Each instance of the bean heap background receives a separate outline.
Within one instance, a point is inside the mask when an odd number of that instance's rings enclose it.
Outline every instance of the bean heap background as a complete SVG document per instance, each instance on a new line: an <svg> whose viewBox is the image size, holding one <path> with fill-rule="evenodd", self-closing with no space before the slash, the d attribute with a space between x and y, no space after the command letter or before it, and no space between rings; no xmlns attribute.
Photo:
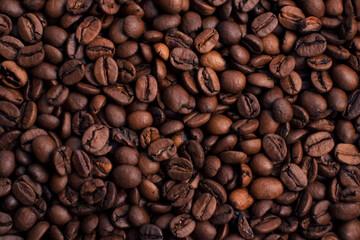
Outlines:
<svg viewBox="0 0 360 240"><path fill-rule="evenodd" d="M312 239L333 240L360 240L360 154L358 149L360 125L360 95L358 74L360 67L359 0L76 0L0 0L0 240L41 239L59 240L122 239L160 240L165 239L214 239L237 240L245 239L290 240Z"/></svg>

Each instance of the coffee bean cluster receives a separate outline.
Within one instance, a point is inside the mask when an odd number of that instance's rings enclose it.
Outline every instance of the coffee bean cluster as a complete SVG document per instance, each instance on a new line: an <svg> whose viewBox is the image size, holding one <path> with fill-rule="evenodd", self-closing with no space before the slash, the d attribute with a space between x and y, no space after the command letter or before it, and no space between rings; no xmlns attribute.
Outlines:
<svg viewBox="0 0 360 240"><path fill-rule="evenodd" d="M359 84L360 58L360 0L0 0L0 240L181 240L301 240L310 239L333 240L360 240L360 91Z"/></svg>

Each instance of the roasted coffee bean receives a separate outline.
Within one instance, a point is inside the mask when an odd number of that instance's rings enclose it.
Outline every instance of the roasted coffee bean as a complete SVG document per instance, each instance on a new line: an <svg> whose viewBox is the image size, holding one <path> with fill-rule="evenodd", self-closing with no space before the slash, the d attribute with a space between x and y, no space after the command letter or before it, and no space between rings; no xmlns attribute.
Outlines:
<svg viewBox="0 0 360 240"><path fill-rule="evenodd" d="M287 148L284 139L280 136L276 134L268 134L263 137L262 144L263 147L265 152L273 162L280 162L284 160L286 156L287 152Z"/></svg>
<svg viewBox="0 0 360 240"><path fill-rule="evenodd" d="M218 94L220 90L220 83L218 78L214 70L208 67L206 68L200 68L197 74L197 82L202 92L207 96L213 96Z"/></svg>
<svg viewBox="0 0 360 240"><path fill-rule="evenodd" d="M25 67L27 68L36 66L42 63L45 58L45 51L42 45L40 42L33 45L30 45L23 48L19 50L17 57L17 62L21 67Z"/></svg>
<svg viewBox="0 0 360 240"><path fill-rule="evenodd" d="M135 92L137 99L138 99L142 102L149 103L155 100L156 97L158 92L158 85L156 79L151 75L144 76L146 75L142 76L136 80L136 85Z"/></svg>
<svg viewBox="0 0 360 240"><path fill-rule="evenodd" d="M110 151L112 147L108 145L109 135L109 130L106 126L98 124L99 125L94 125L87 129L83 136L82 140L82 144L85 150L93 154L98 155L103 155Z"/></svg>
<svg viewBox="0 0 360 240"><path fill-rule="evenodd" d="M139 230L139 234L141 239L144 240L150 239L161 240L163 239L163 233L161 229L156 225L152 224L145 224L141 226Z"/></svg>
<svg viewBox="0 0 360 240"><path fill-rule="evenodd" d="M191 161L184 158L172 158L169 162L167 166L167 173L169 177L175 180L181 181L185 181L190 179L192 177L193 173L193 165Z"/></svg>
<svg viewBox="0 0 360 240"><path fill-rule="evenodd" d="M257 98L256 97L256 96L250 93L246 93L246 94L240 96L237 101L237 108L241 116L245 117L246 118L253 118L257 117L260 113L261 108Z"/></svg>
<svg viewBox="0 0 360 240"><path fill-rule="evenodd" d="M194 40L194 44L197 51L202 54L206 53L210 51L215 47L218 42L219 38L219 35L216 29L205 29L204 31L199 34L198 35Z"/></svg>
<svg viewBox="0 0 360 240"><path fill-rule="evenodd" d="M295 164L290 163L290 164L285 164L281 170L281 172L280 177L282 181L287 188L292 191L299 191L303 189L308 185L308 181L306 176L302 169L298 166Z"/></svg>
<svg viewBox="0 0 360 240"><path fill-rule="evenodd" d="M193 68L198 66L199 62L199 60L197 56L194 52L190 50L185 48L181 48L177 47L172 50L170 54L170 61L173 67L180 70L184 71L188 71L193 69Z"/></svg>
<svg viewBox="0 0 360 240"><path fill-rule="evenodd" d="M181 238L189 236L194 230L196 224L189 214L181 214L172 219L172 220L170 223L170 229L172 233L175 237Z"/></svg>
<svg viewBox="0 0 360 240"><path fill-rule="evenodd" d="M326 50L327 42L324 36L321 35L317 33L313 33L298 39L295 45L295 50L298 55L302 57L313 57L317 55L321 54Z"/></svg>
<svg viewBox="0 0 360 240"><path fill-rule="evenodd" d="M109 57L101 57L96 60L96 61L94 65L94 76L98 84L105 86L113 84L117 81L118 77L118 66L116 62L113 58Z"/></svg>
<svg viewBox="0 0 360 240"><path fill-rule="evenodd" d="M102 201L106 194L106 189L103 181L99 179L94 179L87 181L81 186L80 191L80 196L89 204L93 204Z"/></svg>
<svg viewBox="0 0 360 240"><path fill-rule="evenodd" d="M76 37L79 43L87 45L88 44L97 37L101 30L101 20L96 17L90 16L86 18L85 18L81 24L78 27L76 31Z"/></svg>
<svg viewBox="0 0 360 240"><path fill-rule="evenodd" d="M0 37L0 49L1 51L0 55L6 59L11 60L16 60L17 55L20 49L26 46L18 39L14 37L7 35L5 35Z"/></svg>
<svg viewBox="0 0 360 240"><path fill-rule="evenodd" d="M196 220L202 221L206 221L210 219L214 213L216 209L216 201L215 197L208 193L204 193L195 201L192 207L192 214Z"/></svg>
<svg viewBox="0 0 360 240"><path fill-rule="evenodd" d="M28 80L28 76L25 70L17 65L15 62L11 61L2 61L0 65L0 74L2 75L2 79L1 80L4 85L11 88L18 88L22 87L26 84Z"/></svg>
<svg viewBox="0 0 360 240"><path fill-rule="evenodd" d="M72 85L82 80L82 79L85 75L85 67L80 60L74 59L75 60L70 60L66 62L60 67L59 72L59 76L64 84L67 85Z"/></svg>
<svg viewBox="0 0 360 240"><path fill-rule="evenodd" d="M15 195L16 199L25 205L33 205L40 197L42 193L42 190L40 184L35 182L31 180L29 176L25 175L23 175L15 181L12 187L12 193Z"/></svg>
<svg viewBox="0 0 360 240"><path fill-rule="evenodd" d="M69 147L63 146L61 147L56 149L53 153L53 158L52 156L54 168L56 169L56 171L59 175L63 175L70 174L71 172L71 159L72 151Z"/></svg>
<svg viewBox="0 0 360 240"><path fill-rule="evenodd" d="M360 162L360 154L356 146L351 144L342 143L338 143L340 144L337 144L334 150L334 154L336 159L341 163L349 165L358 165Z"/></svg>
<svg viewBox="0 0 360 240"><path fill-rule="evenodd" d="M306 140L304 144L304 149L307 154L314 157L319 157L328 153L334 148L335 144L333 139L332 138L330 133L326 132L318 132L309 136Z"/></svg>
<svg viewBox="0 0 360 240"><path fill-rule="evenodd" d="M42 38L43 32L43 26L39 18L33 13L26 13L18 19L17 25L19 34L23 40L31 44L33 44L37 42Z"/></svg>
<svg viewBox="0 0 360 240"><path fill-rule="evenodd" d="M251 28L254 34L258 36L259 37L264 37L271 33L277 26L278 24L278 20L276 16L272 13L270 12L266 12L256 17L251 24Z"/></svg>

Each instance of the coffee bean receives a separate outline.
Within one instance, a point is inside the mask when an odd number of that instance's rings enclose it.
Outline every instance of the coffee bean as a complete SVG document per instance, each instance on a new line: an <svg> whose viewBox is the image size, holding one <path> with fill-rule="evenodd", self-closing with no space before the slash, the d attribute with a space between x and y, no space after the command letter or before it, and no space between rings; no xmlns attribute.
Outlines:
<svg viewBox="0 0 360 240"><path fill-rule="evenodd" d="M22 87L26 84L28 80L28 76L25 70L17 65L15 62L11 61L2 61L0 65L0 72L3 76L2 79L2 83L6 86L10 87L11 88L18 88Z"/></svg>
<svg viewBox="0 0 360 240"><path fill-rule="evenodd" d="M72 85L80 81L84 77L85 73L85 66L80 62L82 61L78 60L74 59L75 60L70 60L66 62L60 67L59 72L59 76L62 80L62 82L66 85Z"/></svg>
<svg viewBox="0 0 360 240"><path fill-rule="evenodd" d="M183 214L176 216L170 223L170 229L172 233L175 237L177 237L181 238L189 236L194 230L196 225L195 221L193 220L189 214Z"/></svg>
<svg viewBox="0 0 360 240"><path fill-rule="evenodd" d="M280 196L283 192L283 186L281 182L275 178L269 177L265 178L264 176L263 178L259 178L253 181L252 185L250 187L250 194L256 199L274 199Z"/></svg>
<svg viewBox="0 0 360 240"><path fill-rule="evenodd" d="M12 187L12 191L18 201L19 201L25 205L32 205L38 200L42 193L42 190L40 184L36 183L30 179L30 177L26 175L23 175L14 182Z"/></svg>
<svg viewBox="0 0 360 240"><path fill-rule="evenodd" d="M203 193L194 203L192 209L192 214L196 220L202 221L206 221L209 220L214 213L216 209L216 199L212 195L208 193Z"/></svg>
<svg viewBox="0 0 360 240"><path fill-rule="evenodd" d="M197 36L194 40L194 44L198 52L203 54L208 52L212 50L216 45L219 39L219 35L216 29L205 29L204 31L197 35Z"/></svg>
<svg viewBox="0 0 360 240"><path fill-rule="evenodd" d="M98 124L99 125L94 125L87 129L83 136L82 141L83 146L85 150L93 154L98 155L103 155L110 151L112 147L107 144L109 137L109 129L105 126Z"/></svg>
<svg viewBox="0 0 360 240"><path fill-rule="evenodd" d="M142 225L139 230L139 233L141 240L153 239L156 240L162 240L163 238L163 233L161 229L157 226L153 224L144 224L146 225Z"/></svg>
<svg viewBox="0 0 360 240"><path fill-rule="evenodd" d="M251 24L251 28L254 34L258 36L259 37L264 37L271 33L277 26L278 24L278 20L276 16L272 13L270 12L266 12L256 17Z"/></svg>
<svg viewBox="0 0 360 240"><path fill-rule="evenodd" d="M94 65L94 76L97 82L98 83L103 86L107 86L108 84L112 84L116 82L118 77L118 66L116 62L113 58L109 57L101 57L96 60L96 61Z"/></svg>
<svg viewBox="0 0 360 240"><path fill-rule="evenodd" d="M17 55L20 49L26 46L18 39L14 37L7 35L5 35L0 37L0 48L1 52L0 55L6 59L11 60L16 60Z"/></svg>
<svg viewBox="0 0 360 240"><path fill-rule="evenodd" d="M281 170L281 172L280 177L282 181L287 188L292 191L299 191L305 188L308 184L308 182L305 174L300 167L295 164L285 164Z"/></svg>
<svg viewBox="0 0 360 240"><path fill-rule="evenodd" d="M78 27L76 31L76 37L79 42L86 45L90 43L91 41L95 39L100 32L101 28L101 20L96 17L88 17L83 20L83 21Z"/></svg>
<svg viewBox="0 0 360 240"><path fill-rule="evenodd" d="M298 39L295 45L295 49L298 55L304 57L312 57L321 54L325 51L327 45L327 41L326 40L322 35L315 33L306 36Z"/></svg>
<svg viewBox="0 0 360 240"><path fill-rule="evenodd" d="M243 211L250 207L254 202L254 200L247 190L243 188L240 188L235 190L229 195L229 199L234 208Z"/></svg>
<svg viewBox="0 0 360 240"><path fill-rule="evenodd" d="M106 194L106 189L103 181L99 179L93 179L86 182L81 186L80 191L80 196L89 204L93 204L102 201Z"/></svg>
<svg viewBox="0 0 360 240"><path fill-rule="evenodd" d="M198 58L194 52L190 50L185 48L181 48L177 47L172 50L170 54L170 61L173 67L180 70L184 71L188 71L193 69L193 68L198 66L199 62Z"/></svg>
<svg viewBox="0 0 360 240"><path fill-rule="evenodd" d="M340 144L337 144L334 150L334 153L337 160L341 163L351 165L357 165L360 163L359 152L356 146L351 144L342 143L338 143Z"/></svg>
<svg viewBox="0 0 360 240"><path fill-rule="evenodd" d="M137 79L136 84L135 92L137 99L138 99L143 102L148 103L154 101L157 95L158 91L158 85L156 80L153 76L149 75L145 76L141 76L141 77Z"/></svg>
<svg viewBox="0 0 360 240"><path fill-rule="evenodd" d="M193 173L193 166L192 162L184 158L172 158L169 162L167 166L167 173L169 177L175 180L181 181L185 181L190 179L192 177Z"/></svg>
<svg viewBox="0 0 360 240"><path fill-rule="evenodd" d="M328 132L318 132L309 136L306 140L304 144L304 148L305 152L311 156L318 157L319 157L331 151L335 145L334 141L331 136Z"/></svg>
<svg viewBox="0 0 360 240"><path fill-rule="evenodd" d="M42 38L43 32L43 27L41 23L39 18L33 13L26 13L18 19L18 22L17 22L19 34L23 40L31 44L33 44L37 42Z"/></svg>

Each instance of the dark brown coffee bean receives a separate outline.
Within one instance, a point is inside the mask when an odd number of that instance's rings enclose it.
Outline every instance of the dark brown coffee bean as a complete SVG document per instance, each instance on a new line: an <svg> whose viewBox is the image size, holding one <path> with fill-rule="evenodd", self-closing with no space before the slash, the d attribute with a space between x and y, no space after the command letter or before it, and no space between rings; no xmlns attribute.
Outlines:
<svg viewBox="0 0 360 240"><path fill-rule="evenodd" d="M15 181L12 187L12 191L17 200L24 204L25 205L33 205L40 197L42 193L42 190L40 184L36 183L30 179L30 177L26 175L23 175Z"/></svg>
<svg viewBox="0 0 360 240"><path fill-rule="evenodd" d="M39 65L43 61L45 57L45 52L41 42L40 44L40 42L33 45L30 45L23 48L18 52L17 59L17 63L22 67L33 67Z"/></svg>
<svg viewBox="0 0 360 240"><path fill-rule="evenodd" d="M245 1L235 0L234 3L235 7L242 12L248 12L255 8L255 6L260 2L257 0L250 0L243 2Z"/></svg>
<svg viewBox="0 0 360 240"><path fill-rule="evenodd" d="M76 37L79 43L87 45L88 44L97 37L101 30L101 20L96 17L91 16L86 18L85 18L81 24L78 27L76 31Z"/></svg>
<svg viewBox="0 0 360 240"><path fill-rule="evenodd" d="M139 234L141 239L142 240L154 239L159 240L163 239L163 233L162 231L157 225L153 224L143 224L145 225L140 226L139 230Z"/></svg>
<svg viewBox="0 0 360 240"><path fill-rule="evenodd" d="M180 31L173 30L169 30L169 32L165 35L165 39L164 40L166 45L171 49L178 47L183 48L190 48L192 45L194 41L192 38Z"/></svg>
<svg viewBox="0 0 360 240"><path fill-rule="evenodd" d="M250 187L250 194L256 199L274 199L280 196L283 192L284 191L283 186L281 182L275 178L269 177L261 177L263 178L258 178L254 180Z"/></svg>
<svg viewBox="0 0 360 240"><path fill-rule="evenodd" d="M118 77L118 66L116 62L113 58L109 57L101 57L96 60L96 61L94 65L94 76L97 83L103 86L105 86L113 84L117 81Z"/></svg>
<svg viewBox="0 0 360 240"><path fill-rule="evenodd" d="M68 88L64 86L59 84L60 85L56 85L49 89L46 94L46 99L49 104L53 106L59 106L63 104L66 100L69 94L69 90Z"/></svg>
<svg viewBox="0 0 360 240"><path fill-rule="evenodd" d="M148 103L154 101L157 95L158 91L158 85L156 80L152 75L149 75L145 76L141 76L141 77L137 79L136 84L135 92L137 99L138 99L143 102Z"/></svg>
<svg viewBox="0 0 360 240"><path fill-rule="evenodd" d="M334 141L331 136L330 133L326 132L318 132L309 136L306 140L304 144L304 149L307 154L314 157L319 157L330 152L333 149L335 145Z"/></svg>
<svg viewBox="0 0 360 240"><path fill-rule="evenodd" d="M266 154L267 154L272 161L276 162L280 162L284 160L286 156L287 152L287 148L284 139L280 136L276 134L268 134L263 137L262 141L262 145Z"/></svg>
<svg viewBox="0 0 360 240"><path fill-rule="evenodd" d="M13 25L11 20L7 15L1 14L0 17L1 20L0 20L2 24L1 25L0 31L1 35L8 35L11 31L13 29Z"/></svg>
<svg viewBox="0 0 360 240"><path fill-rule="evenodd" d="M41 23L39 18L33 13L26 13L18 19L17 25L19 34L23 40L31 44L33 44L37 42L42 38L43 32L43 26Z"/></svg>
<svg viewBox="0 0 360 240"><path fill-rule="evenodd" d="M87 45L85 51L86 55L89 59L94 61L95 60L100 57L105 57L110 56L108 57L113 57L115 53L115 48L114 43L107 39L102 37L97 37L88 44Z"/></svg>
<svg viewBox="0 0 360 240"><path fill-rule="evenodd" d="M25 70L17 65L15 62L11 61L3 61L0 65L0 72L2 75L2 83L6 86L12 88L18 88L22 87L26 84L28 80L28 76Z"/></svg>
<svg viewBox="0 0 360 240"><path fill-rule="evenodd" d="M325 38L321 35L317 33L313 33L298 39L295 45L295 50L298 55L304 57L312 57L321 54L326 50L327 42Z"/></svg>
<svg viewBox="0 0 360 240"><path fill-rule="evenodd" d="M108 145L109 135L109 129L105 126L98 124L96 124L87 129L82 138L82 144L85 150L95 155L104 155L111 150L111 146Z"/></svg>
<svg viewBox="0 0 360 240"><path fill-rule="evenodd" d="M197 82L199 86L199 87L205 95L209 96L213 96L218 94L220 90L220 83L218 78L214 70L208 67L206 68L200 68L197 74Z"/></svg>
<svg viewBox="0 0 360 240"><path fill-rule="evenodd" d="M19 120L20 116L20 112L18 108L13 104L9 102L5 101L0 101L0 111L1 113L0 118L0 122L2 126L7 127L13 127L16 125Z"/></svg>
<svg viewBox="0 0 360 240"><path fill-rule="evenodd" d="M216 45L219 39L219 35L216 29L211 28L213 29L205 29L204 31L197 35L197 36L194 40L194 44L197 51L202 54L206 53L212 50Z"/></svg>
<svg viewBox="0 0 360 240"><path fill-rule="evenodd" d="M12 183L10 179L8 178L2 178L1 176L0 181L0 195L1 197L5 197L7 195L11 192L12 188L14 188L14 184L12 187Z"/></svg>
<svg viewBox="0 0 360 240"><path fill-rule="evenodd" d="M305 174L301 168L295 164L289 163L291 164L287 164L282 167L280 177L282 181L287 188L292 191L300 191L305 188L308 184L307 178Z"/></svg>
<svg viewBox="0 0 360 240"><path fill-rule="evenodd" d="M172 158L169 162L167 166L167 173L169 177L175 180L180 181L184 181L188 180L192 177L193 173L193 166L192 162L184 158Z"/></svg>
<svg viewBox="0 0 360 240"><path fill-rule="evenodd" d="M70 174L71 172L71 159L72 151L69 147L63 146L59 148L58 148L53 152L53 156L52 158L54 167L58 174L64 176L62 175Z"/></svg>
<svg viewBox="0 0 360 240"><path fill-rule="evenodd" d="M341 163L351 165L358 165L360 162L360 157L359 152L356 146L351 144L344 143L341 143L337 144L334 150L334 154L337 160Z"/></svg>
<svg viewBox="0 0 360 240"><path fill-rule="evenodd" d="M189 183L184 183L186 182L182 183L176 184L170 188L166 195L166 197L173 207L180 207L192 200L192 199L194 195L194 188L193 190Z"/></svg>
<svg viewBox="0 0 360 240"><path fill-rule="evenodd" d="M123 165L116 167L113 171L113 178L116 185L122 188L127 189L133 188L137 186L141 183L141 175L142 175L140 171L137 167L130 165Z"/></svg>
<svg viewBox="0 0 360 240"><path fill-rule="evenodd" d="M181 48L177 47L172 50L170 54L170 61L173 67L180 70L184 71L188 71L193 69L193 68L198 66L199 62L198 58L194 52L190 50L185 48Z"/></svg>
<svg viewBox="0 0 360 240"><path fill-rule="evenodd" d="M0 55L6 59L11 60L16 60L17 55L20 49L26 46L18 39L14 37L7 35L5 35L0 37L0 51L1 49Z"/></svg>
<svg viewBox="0 0 360 240"><path fill-rule="evenodd" d="M93 167L90 157L83 151L81 150L77 150L72 154L72 158L71 161L73 166L75 170L78 174L79 176L84 178L89 177L92 171Z"/></svg>
<svg viewBox="0 0 360 240"><path fill-rule="evenodd" d="M59 72L59 76L62 80L62 82L66 85L72 85L80 81L85 75L85 67L80 60L73 59L75 60L70 60L66 62L60 67Z"/></svg>
<svg viewBox="0 0 360 240"><path fill-rule="evenodd" d="M275 215L269 214L270 215L265 215L264 217L256 219L252 219L250 222L251 227L252 227L255 232L265 234L263 233L268 233L273 231L279 227L281 223L281 219Z"/></svg>
<svg viewBox="0 0 360 240"><path fill-rule="evenodd" d="M148 153L151 158L156 161L163 161L168 159L172 157L176 153L177 149L174 143L171 139L165 138L161 138L157 140L156 140L149 145L148 149Z"/></svg>
<svg viewBox="0 0 360 240"><path fill-rule="evenodd" d="M172 219L172 220L170 223L170 229L172 233L175 237L182 238L189 236L194 230L196 225L195 221L193 220L189 214L181 214L183 215L179 215Z"/></svg>
<svg viewBox="0 0 360 240"><path fill-rule="evenodd" d="M264 37L271 33L277 26L278 24L278 20L276 16L272 13L271 12L267 12L258 16L252 21L251 26L253 33L259 37Z"/></svg>
<svg viewBox="0 0 360 240"><path fill-rule="evenodd" d="M81 186L80 191L80 196L89 204L93 204L102 201L106 194L106 189L103 181L99 179L94 179L87 181Z"/></svg>
<svg viewBox="0 0 360 240"><path fill-rule="evenodd" d="M260 105L256 96L250 93L245 93L238 98L237 103L237 108L241 116L245 117L246 118L253 118L257 117L260 113Z"/></svg>
<svg viewBox="0 0 360 240"><path fill-rule="evenodd" d="M206 221L211 218L211 217L214 213L216 209L216 199L212 195L208 193L204 193L196 200L192 208L192 214L194 217L196 219L200 221Z"/></svg>
<svg viewBox="0 0 360 240"><path fill-rule="evenodd" d="M287 77L293 71L295 67L295 58L291 56L278 55L270 62L269 67L270 70L276 77L281 78Z"/></svg>

